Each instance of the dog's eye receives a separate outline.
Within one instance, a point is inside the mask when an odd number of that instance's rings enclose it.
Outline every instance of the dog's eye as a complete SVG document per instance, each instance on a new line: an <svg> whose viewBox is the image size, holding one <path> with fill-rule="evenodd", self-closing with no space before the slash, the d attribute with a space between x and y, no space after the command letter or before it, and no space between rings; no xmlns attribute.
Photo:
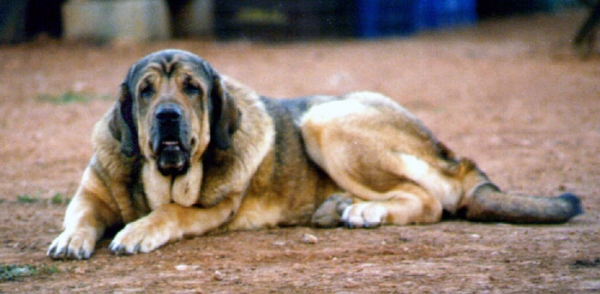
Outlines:
<svg viewBox="0 0 600 294"><path fill-rule="evenodd" d="M147 83L144 83L140 88L140 96L144 99L148 99L152 97L154 93L154 90L151 84Z"/></svg>
<svg viewBox="0 0 600 294"><path fill-rule="evenodd" d="M194 82L189 78L185 80L183 84L183 90L187 95L191 96L195 96L200 94L202 90L199 85Z"/></svg>

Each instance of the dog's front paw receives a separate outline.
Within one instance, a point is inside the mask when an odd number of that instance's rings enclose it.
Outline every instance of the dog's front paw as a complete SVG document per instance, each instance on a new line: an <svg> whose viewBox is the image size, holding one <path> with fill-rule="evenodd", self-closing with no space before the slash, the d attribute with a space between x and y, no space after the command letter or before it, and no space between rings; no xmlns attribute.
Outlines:
<svg viewBox="0 0 600 294"><path fill-rule="evenodd" d="M386 207L380 203L370 202L366 202L362 203L357 203L346 207L342 215L342 222L349 228L373 228L378 227L383 224L388 215L388 211Z"/></svg>
<svg viewBox="0 0 600 294"><path fill-rule="evenodd" d="M116 235L109 247L116 255L126 254L148 253L169 242L182 237L177 228L167 223L153 222L151 215L127 225Z"/></svg>
<svg viewBox="0 0 600 294"><path fill-rule="evenodd" d="M48 256L54 259L89 259L92 253L93 253L96 241L96 233L94 229L79 228L81 229L68 230L63 231L51 244L47 252Z"/></svg>

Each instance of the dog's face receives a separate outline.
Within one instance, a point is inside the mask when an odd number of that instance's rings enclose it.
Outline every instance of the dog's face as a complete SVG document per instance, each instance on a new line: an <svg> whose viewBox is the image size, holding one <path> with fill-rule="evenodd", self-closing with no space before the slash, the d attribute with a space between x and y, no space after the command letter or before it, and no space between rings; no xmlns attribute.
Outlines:
<svg viewBox="0 0 600 294"><path fill-rule="evenodd" d="M123 154L130 156L140 155L148 160L155 161L158 172L164 176L176 177L187 173L194 161L199 161L206 148L210 145L220 149L227 149L231 143L231 136L237 128L240 115L234 101L227 93L221 79L205 60L188 52L177 50L165 50L146 56L132 66L121 88L121 96L118 102L119 113L111 124L111 131L114 137L121 141Z"/></svg>

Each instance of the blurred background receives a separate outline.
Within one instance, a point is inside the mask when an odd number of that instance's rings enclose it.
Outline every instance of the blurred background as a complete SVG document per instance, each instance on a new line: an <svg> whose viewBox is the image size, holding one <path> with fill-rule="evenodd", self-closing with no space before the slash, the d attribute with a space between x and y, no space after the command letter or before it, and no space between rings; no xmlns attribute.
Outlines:
<svg viewBox="0 0 600 294"><path fill-rule="evenodd" d="M324 38L373 38L389 36L409 36L423 31L440 30L476 24L479 20L540 12L557 12L561 10L585 5L577 0L314 0L310 1L284 0L132 0L1 0L0 5L0 43L14 43L26 41L41 35L57 38L103 41L119 40L136 41L163 40L174 38L214 38L223 40L246 39L278 42L282 41Z"/></svg>

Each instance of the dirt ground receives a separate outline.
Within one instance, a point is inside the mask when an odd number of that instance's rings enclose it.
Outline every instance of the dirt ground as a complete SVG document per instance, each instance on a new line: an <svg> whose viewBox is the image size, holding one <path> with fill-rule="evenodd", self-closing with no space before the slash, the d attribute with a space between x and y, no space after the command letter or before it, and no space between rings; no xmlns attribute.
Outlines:
<svg viewBox="0 0 600 294"><path fill-rule="evenodd" d="M174 41L141 45L118 43L100 45L42 40L15 46L0 46L0 264L33 265L41 269L37 274L12 281L0 281L0 292L133 293L141 292L200 293L576 293L600 292L600 56L580 61L570 50L570 41L585 12L569 11L560 14L530 15L482 22L479 26L455 31L425 33L409 38L362 41L327 41L287 44L224 43L201 40ZM198 237L165 246L152 253L125 257L113 255L107 248L111 238L101 241L90 261L53 261L44 254L50 242L60 231L66 205L52 203L52 196L71 197L92 153L89 137L93 125L111 105L129 66L145 54L168 47L184 48L207 58L218 71L233 76L268 96L285 97L319 93L336 94L365 89L387 93L418 115L439 138L458 153L474 159L500 187L508 191L552 196L568 191L580 195L587 213L563 225L526 225L484 224L455 220L425 226L387 227L370 230L287 228ZM96 98L86 102L52 103L39 97L58 97L72 92ZM304 233L315 235L319 241L313 245L301 241ZM26 194L35 201L26 204Z"/></svg>

